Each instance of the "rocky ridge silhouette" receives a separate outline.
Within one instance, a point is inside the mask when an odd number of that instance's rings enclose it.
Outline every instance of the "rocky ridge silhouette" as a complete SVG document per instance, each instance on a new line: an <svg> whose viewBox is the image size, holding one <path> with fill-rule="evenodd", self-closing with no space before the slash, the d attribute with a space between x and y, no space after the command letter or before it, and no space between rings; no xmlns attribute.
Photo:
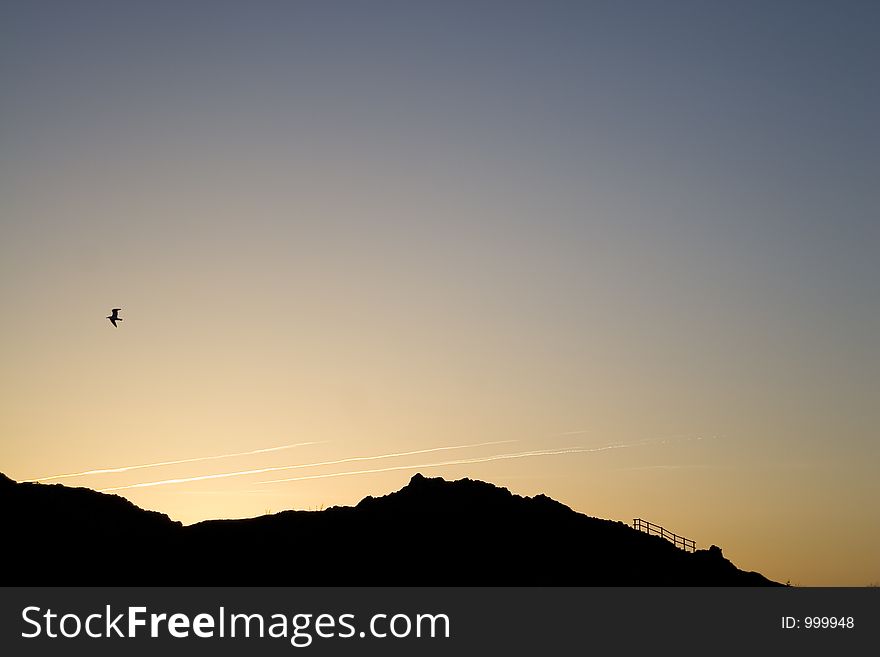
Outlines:
<svg viewBox="0 0 880 657"><path fill-rule="evenodd" d="M0 506L2 510L4 551L9 555L0 583L4 585L324 585L428 586L432 585L677 586L752 586L779 585L758 573L739 570L715 547L688 554L662 538L637 531L624 523L589 517L545 496L523 497L486 482L468 479L452 481L415 475L403 489L378 498L369 496L353 507L332 507L322 511L286 511L251 519L203 521L187 527L161 513L144 510L118 496L57 484L17 483L0 473Z"/></svg>

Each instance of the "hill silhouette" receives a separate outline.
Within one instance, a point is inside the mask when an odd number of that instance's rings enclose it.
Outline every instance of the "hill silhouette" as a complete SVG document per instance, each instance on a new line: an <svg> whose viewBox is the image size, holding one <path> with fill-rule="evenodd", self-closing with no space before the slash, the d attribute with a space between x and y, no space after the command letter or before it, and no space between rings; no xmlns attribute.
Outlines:
<svg viewBox="0 0 880 657"><path fill-rule="evenodd" d="M663 539L636 531L626 524L587 516L545 496L522 497L488 483L467 479L452 481L415 475L403 489L378 498L369 496L353 507L334 507L321 511L287 511L250 519L204 521L187 527L158 512L143 510L121 497L57 484L17 483L0 473L0 507L3 511L3 548L8 555L0 585L435 585L744 586L778 585L758 573L739 570L715 547L689 554Z"/></svg>

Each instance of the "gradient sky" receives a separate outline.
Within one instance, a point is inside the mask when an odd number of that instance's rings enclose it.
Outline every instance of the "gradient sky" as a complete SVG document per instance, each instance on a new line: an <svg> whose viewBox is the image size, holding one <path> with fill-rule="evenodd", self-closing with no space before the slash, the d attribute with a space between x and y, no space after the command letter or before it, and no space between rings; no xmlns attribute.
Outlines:
<svg viewBox="0 0 880 657"><path fill-rule="evenodd" d="M53 2L23 1L0 4L0 470L17 480L110 467L213 456L315 441L284 450L59 480L98 489L168 479L505 440L513 443L119 491L137 504L185 521L346 504L402 487L412 474L484 479L527 495L545 493L589 515L622 520L644 517L707 546L715 543L740 567L800 585L863 585L879 582L880 202L880 5L874 2ZM421 468L411 466L511 453L620 445L631 447ZM268 484L269 479L401 466L385 472ZM123 308L118 330L104 318L113 306Z"/></svg>

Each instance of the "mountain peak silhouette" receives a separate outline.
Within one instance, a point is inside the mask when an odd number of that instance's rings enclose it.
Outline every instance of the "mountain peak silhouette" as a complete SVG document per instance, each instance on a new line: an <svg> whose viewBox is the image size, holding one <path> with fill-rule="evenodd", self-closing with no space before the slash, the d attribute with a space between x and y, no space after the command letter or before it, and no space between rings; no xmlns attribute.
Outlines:
<svg viewBox="0 0 880 657"><path fill-rule="evenodd" d="M688 554L661 538L639 532L623 523L590 517L544 495L524 497L486 482L466 478L452 481L415 474L402 489L377 497L367 496L354 507L334 507L321 511L288 511L242 520L212 520L185 526L158 512L143 510L121 497L57 484L17 483L0 473L0 502L5 510L3 534L15 568L3 569L2 585L603 585L778 585L757 573L739 570L715 547Z"/></svg>

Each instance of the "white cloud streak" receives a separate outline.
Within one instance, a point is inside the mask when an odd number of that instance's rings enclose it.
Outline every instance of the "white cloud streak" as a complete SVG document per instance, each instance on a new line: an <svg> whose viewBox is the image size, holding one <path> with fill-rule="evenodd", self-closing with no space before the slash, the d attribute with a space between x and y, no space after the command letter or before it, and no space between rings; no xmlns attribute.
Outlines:
<svg viewBox="0 0 880 657"><path fill-rule="evenodd" d="M630 448L650 443L635 443L633 444L619 444L593 448L573 447L550 450L538 450L523 452L500 454L489 456L413 465L395 466L393 467L313 475L256 482L258 485L274 483L289 482L376 473L393 471L419 469L488 462L492 461L554 455L597 452L615 449Z"/></svg>
<svg viewBox="0 0 880 657"><path fill-rule="evenodd" d="M185 483L199 481L259 474L270 472L335 465L354 462L394 458L450 450L473 448L516 442L512 440L505 440L472 444L449 446L369 456L353 457L329 461L262 468L181 478L139 483L121 486L97 489L101 492L110 492L138 488L142 488Z"/></svg>
<svg viewBox="0 0 880 657"><path fill-rule="evenodd" d="M102 469L98 469L86 471L53 475L24 481L28 483L42 482L59 479L86 476L125 472L133 470L188 463L261 454L273 452L310 445L323 444L329 441L311 441L301 443L291 444L242 452L166 461Z"/></svg>

